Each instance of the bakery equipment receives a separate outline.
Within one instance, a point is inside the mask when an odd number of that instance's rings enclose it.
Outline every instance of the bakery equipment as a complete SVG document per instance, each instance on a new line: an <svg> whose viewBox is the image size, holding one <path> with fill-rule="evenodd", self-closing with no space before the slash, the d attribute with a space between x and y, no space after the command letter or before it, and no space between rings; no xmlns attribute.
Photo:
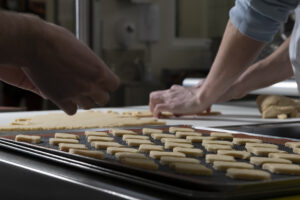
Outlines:
<svg viewBox="0 0 300 200"><path fill-rule="evenodd" d="M19 197L24 196L31 199L38 199L46 197L46 199L61 198L69 198L80 199L89 196L89 198L97 198L100 194L103 199L196 199L202 198L207 199L235 199L246 198L253 199L296 194L299 192L300 182L300 176L272 175L272 180L268 181L250 181L232 180L225 176L223 172L214 171L214 175L212 177L178 174L166 167L160 166L159 171L149 171L128 166L121 164L107 155L106 159L102 160L96 160L59 151L48 145L47 141L49 137L53 137L53 131L31 131L22 133L29 134L41 134L43 142L39 145L35 145L13 141L14 135L4 136L0 139L0 161L2 180L6 182L2 187L3 191L2 195L6 197L10 195L14 197ZM201 127L196 127L198 131L207 135L209 131L230 132L240 137L253 137L265 140L265 142L278 144L280 149L291 151L282 145L286 141L290 141L290 139L242 133L220 129L208 129ZM73 134L83 135L82 130L72 130ZM141 132L141 127L132 127L130 130ZM159 127L151 127L162 129L166 132L169 126L161 126ZM81 136L81 142L84 143L84 136ZM16 188L18 188L16 193L11 192ZM107 129L97 129L100 131L107 131ZM197 147L202 148L199 144L195 144ZM212 167L208 164L204 164L210 168ZM204 165L203 158L200 158ZM16 135L21 132L15 132Z"/></svg>

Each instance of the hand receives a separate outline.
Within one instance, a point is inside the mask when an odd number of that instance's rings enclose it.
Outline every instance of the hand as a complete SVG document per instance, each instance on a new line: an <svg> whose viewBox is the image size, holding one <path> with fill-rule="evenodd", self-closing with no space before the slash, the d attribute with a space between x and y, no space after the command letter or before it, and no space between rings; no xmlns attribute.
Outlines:
<svg viewBox="0 0 300 200"><path fill-rule="evenodd" d="M36 51L32 60L23 70L25 74L31 81L38 91L39 91L46 97L52 101L68 114L75 114L78 106L87 109L92 108L96 104L103 106L109 99L109 92L113 91L119 86L119 79L110 70L102 60L98 57L84 44L78 40L68 31L58 26L39 20L38 24L40 28L37 35L35 47Z"/></svg>
<svg viewBox="0 0 300 200"><path fill-rule="evenodd" d="M188 88L177 85L173 85L170 89L166 90L152 92L150 95L150 109L153 114L155 117L159 117L159 114L163 111L167 111L171 112L176 115L189 114L197 114L210 107L210 104L207 105L199 101L197 92L199 88L194 87L192 88Z"/></svg>
<svg viewBox="0 0 300 200"><path fill-rule="evenodd" d="M45 98L45 96L41 93L27 76L24 72L21 67L7 66L0 66L0 80L1 80L7 83L23 89L28 90L37 94Z"/></svg>

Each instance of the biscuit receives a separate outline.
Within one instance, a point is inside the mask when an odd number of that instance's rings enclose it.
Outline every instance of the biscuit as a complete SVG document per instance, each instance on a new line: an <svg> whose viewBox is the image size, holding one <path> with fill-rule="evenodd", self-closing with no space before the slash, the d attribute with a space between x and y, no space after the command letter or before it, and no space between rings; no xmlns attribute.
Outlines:
<svg viewBox="0 0 300 200"><path fill-rule="evenodd" d="M74 149L70 148L72 149L69 149L69 153L74 154L75 154L88 157L98 159L103 159L104 157L104 153L99 151L88 150Z"/></svg>
<svg viewBox="0 0 300 200"><path fill-rule="evenodd" d="M114 141L114 138L112 137L108 137L102 136L104 137L100 136L88 136L88 139L87 137L88 142L101 141Z"/></svg>
<svg viewBox="0 0 300 200"><path fill-rule="evenodd" d="M247 149L252 147L256 147L269 148L274 148L278 149L278 145L266 143L246 143L245 148Z"/></svg>
<svg viewBox="0 0 300 200"><path fill-rule="evenodd" d="M180 132L178 131L183 132L194 132L194 129L190 128L175 127L169 127L169 132L172 133L176 133L177 131Z"/></svg>
<svg viewBox="0 0 300 200"><path fill-rule="evenodd" d="M188 163L172 163L171 166L176 172L186 174L203 175L207 176L211 176L213 174L212 170L200 164Z"/></svg>
<svg viewBox="0 0 300 200"><path fill-rule="evenodd" d="M176 147L191 148L195 147L191 144L182 143L170 142L166 142L164 146L165 149L172 149Z"/></svg>
<svg viewBox="0 0 300 200"><path fill-rule="evenodd" d="M235 157L233 158L245 159L249 159L251 154L250 153L246 151L230 150L219 150L218 149L217 154L222 155L227 155Z"/></svg>
<svg viewBox="0 0 300 200"><path fill-rule="evenodd" d="M149 156L155 159L159 159L163 156L179 157L185 157L185 154L177 152L173 152L157 151L150 151L150 152Z"/></svg>
<svg viewBox="0 0 300 200"><path fill-rule="evenodd" d="M118 136L129 135L136 135L139 133L129 130L115 129L110 129L109 132L110 133L114 136Z"/></svg>
<svg viewBox="0 0 300 200"><path fill-rule="evenodd" d="M138 150L133 148L117 147L108 147L106 150L108 154L110 154L114 155L115 153L122 152L126 152L137 153L138 151Z"/></svg>
<svg viewBox="0 0 300 200"><path fill-rule="evenodd" d="M59 150L63 151L67 151L68 153L69 149L78 149L85 150L88 148L83 144L77 144L63 143L59 143Z"/></svg>
<svg viewBox="0 0 300 200"><path fill-rule="evenodd" d="M149 140L149 137L148 136L134 135L123 135L122 140L126 141L128 139L142 139Z"/></svg>
<svg viewBox="0 0 300 200"><path fill-rule="evenodd" d="M252 153L259 156L268 156L269 153L282 153L286 151L279 150L274 148L270 148L254 147L250 147L252 148L248 148L247 150Z"/></svg>
<svg viewBox="0 0 300 200"><path fill-rule="evenodd" d="M54 145L58 145L60 143L68 143L75 144L79 143L79 141L75 139L70 139L56 138L50 138L49 140L49 144Z"/></svg>
<svg viewBox="0 0 300 200"><path fill-rule="evenodd" d="M227 139L225 140L233 139L233 137L231 133L224 133L216 132L212 132L211 131L210 136L215 137L219 139Z"/></svg>
<svg viewBox="0 0 300 200"><path fill-rule="evenodd" d="M129 146L138 146L142 144L154 144L149 140L135 139L127 139L126 142L128 145Z"/></svg>
<svg viewBox="0 0 300 200"><path fill-rule="evenodd" d="M233 143L239 145L245 145L247 143L262 143L262 140L253 138L233 138Z"/></svg>
<svg viewBox="0 0 300 200"><path fill-rule="evenodd" d="M156 170L158 169L158 165L152 160L148 159L140 159L134 158L126 157L120 160L120 162L124 164L139 168L151 170Z"/></svg>
<svg viewBox="0 0 300 200"><path fill-rule="evenodd" d="M173 138L162 138L161 141L163 143L169 142L184 143L189 144L192 143L186 140L187 139Z"/></svg>
<svg viewBox="0 0 300 200"><path fill-rule="evenodd" d="M85 131L85 135L88 137L89 136L108 136L108 133L104 132L90 131Z"/></svg>
<svg viewBox="0 0 300 200"><path fill-rule="evenodd" d="M157 151L161 151L165 150L163 148L163 146L151 144L142 144L139 146L139 150L137 151L141 152L145 152L147 153L153 150Z"/></svg>
<svg viewBox="0 0 300 200"><path fill-rule="evenodd" d="M233 179L250 180L270 180L271 178L271 177L270 173L266 172L262 170L250 169L243 169L233 168L229 168L228 170L227 168L226 176L227 176Z"/></svg>
<svg viewBox="0 0 300 200"><path fill-rule="evenodd" d="M143 128L142 131L143 135L149 135L153 133L163 133L163 131L159 129L145 128Z"/></svg>
<svg viewBox="0 0 300 200"><path fill-rule="evenodd" d="M97 149L107 149L109 147L120 147L124 146L116 142L108 142L94 141L96 142L92 142L91 145L92 146L96 148Z"/></svg>
<svg viewBox="0 0 300 200"><path fill-rule="evenodd" d="M295 154L281 153L270 153L268 156L268 157L273 158L277 158L286 159L292 161L294 163L300 163L300 155Z"/></svg>
<svg viewBox="0 0 300 200"><path fill-rule="evenodd" d="M264 164L263 164L262 168L267 170L271 172L271 173L278 174L296 175L300 175L300 166L295 164L291 164L273 163L266 163Z"/></svg>
<svg viewBox="0 0 300 200"><path fill-rule="evenodd" d="M228 141L216 140L204 140L203 139L202 144L205 148L205 145L210 144L226 145L233 146L233 143Z"/></svg>
<svg viewBox="0 0 300 200"><path fill-rule="evenodd" d="M296 148L300 147L300 142L287 142L286 141L285 146L291 148Z"/></svg>
<svg viewBox="0 0 300 200"><path fill-rule="evenodd" d="M264 164L265 163L278 163L291 164L292 162L290 160L277 158L261 157L251 157L250 159L250 163L254 164L258 166L260 166Z"/></svg>
<svg viewBox="0 0 300 200"><path fill-rule="evenodd" d="M187 135L186 140L191 142L194 143L202 142L204 140L214 140L218 139L216 137L204 136L188 136Z"/></svg>
<svg viewBox="0 0 300 200"><path fill-rule="evenodd" d="M147 156L146 158L145 154L130 152L117 152L116 154L115 152L115 157L120 160L124 158L132 158L143 159L147 159Z"/></svg>
<svg viewBox="0 0 300 200"><path fill-rule="evenodd" d="M239 168L246 169L253 169L254 167L253 165L248 163L242 162L232 162L220 161L216 161L214 162L213 163L213 168L220 171L225 171L229 168L237 168L241 169Z"/></svg>
<svg viewBox="0 0 300 200"><path fill-rule="evenodd" d="M206 143L205 148L208 152L217 152L219 150L232 150L232 147L228 145L224 145L212 144L207 144Z"/></svg>
<svg viewBox="0 0 300 200"><path fill-rule="evenodd" d="M202 134L197 132L183 132L177 131L179 132L176 132L175 136L181 138L186 138L186 136L202 136Z"/></svg>
<svg viewBox="0 0 300 200"><path fill-rule="evenodd" d="M78 141L79 137L79 136L74 134L64 133L55 133L54 137L56 138L71 139L77 139Z"/></svg>
<svg viewBox="0 0 300 200"><path fill-rule="evenodd" d="M200 161L196 159L192 158L178 157L162 156L160 159L160 163L164 165L174 163L193 163L200 164Z"/></svg>
<svg viewBox="0 0 300 200"><path fill-rule="evenodd" d="M220 155L216 154L206 154L205 161L206 159L206 163L213 163L215 161L221 161L234 162L236 161L233 156Z"/></svg>
<svg viewBox="0 0 300 200"><path fill-rule="evenodd" d="M173 152L176 152L183 153L188 156L201 157L203 156L203 151L201 149L189 148L179 147L175 147L174 149L173 147Z"/></svg>
<svg viewBox="0 0 300 200"><path fill-rule="evenodd" d="M16 135L15 140L15 141L24 142L28 143L37 144L41 142L41 136L25 135Z"/></svg>
<svg viewBox="0 0 300 200"><path fill-rule="evenodd" d="M171 134L158 133L155 133L151 134L151 137L156 140L159 140L163 138L176 138L176 136Z"/></svg>

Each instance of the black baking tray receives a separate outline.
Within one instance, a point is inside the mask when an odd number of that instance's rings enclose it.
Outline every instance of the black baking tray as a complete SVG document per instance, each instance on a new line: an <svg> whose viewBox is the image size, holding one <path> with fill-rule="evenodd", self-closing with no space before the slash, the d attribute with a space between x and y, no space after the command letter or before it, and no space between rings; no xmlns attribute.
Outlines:
<svg viewBox="0 0 300 200"><path fill-rule="evenodd" d="M31 131L30 134L36 134L45 135L48 137L42 137L43 142L43 146L17 142L4 138L0 138L0 148L4 148L23 153L27 156L33 156L39 159L51 161L61 165L66 165L73 168L78 168L84 171L88 171L100 175L118 179L143 186L156 191L160 191L175 197L182 197L190 199L209 198L234 199L238 199L242 197L252 199L288 195L300 193L300 176L276 175L272 174L272 180L266 181L250 181L234 180L226 177L224 172L215 171L212 177L189 175L184 175L178 174L167 167L160 165L160 171L149 171L128 166L121 164L113 158L108 156L103 160L97 160L75 155L60 151L49 146L47 141L50 134L55 133L52 131ZM266 137L270 143L278 140L279 148L286 151L290 151L290 149L285 147L282 140L270 137ZM88 144L84 136L80 136L81 142ZM156 127L166 130L168 126ZM213 169L211 164L204 164L209 168ZM118 137L114 137L121 143L124 142ZM204 158L201 158L201 164L205 163ZM197 130L203 133L208 133L204 130ZM138 131L141 131L141 128L133 128ZM206 154L206 150L199 146L200 147ZM236 145L235 148L243 148ZM67 132L76 132L72 130ZM103 129L98 130L103 132Z"/></svg>

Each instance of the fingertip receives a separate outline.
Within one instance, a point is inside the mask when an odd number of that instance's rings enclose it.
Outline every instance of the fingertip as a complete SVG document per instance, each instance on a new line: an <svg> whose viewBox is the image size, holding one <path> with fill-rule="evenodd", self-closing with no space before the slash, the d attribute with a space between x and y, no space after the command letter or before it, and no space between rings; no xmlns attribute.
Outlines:
<svg viewBox="0 0 300 200"><path fill-rule="evenodd" d="M69 115L72 115L76 114L77 110L78 109L64 109L64 112Z"/></svg>
<svg viewBox="0 0 300 200"><path fill-rule="evenodd" d="M53 102L56 103L58 107L62 109L65 113L69 115L73 115L76 114L77 110L77 104L74 103L70 101L66 101L68 102Z"/></svg>

